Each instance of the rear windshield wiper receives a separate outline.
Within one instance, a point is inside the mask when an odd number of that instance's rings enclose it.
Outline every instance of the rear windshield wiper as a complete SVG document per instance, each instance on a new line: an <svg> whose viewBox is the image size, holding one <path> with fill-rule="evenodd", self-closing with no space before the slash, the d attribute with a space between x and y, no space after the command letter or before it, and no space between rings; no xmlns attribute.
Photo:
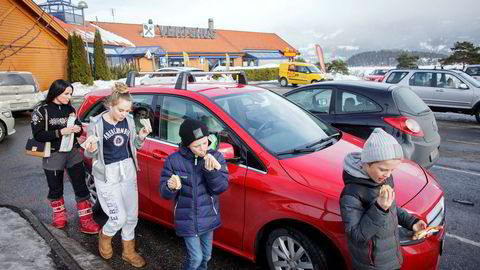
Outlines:
<svg viewBox="0 0 480 270"><path fill-rule="evenodd" d="M306 148L308 149L316 145L321 144L330 140L338 136L340 136L340 133L335 133L327 137L321 139L305 147Z"/></svg>

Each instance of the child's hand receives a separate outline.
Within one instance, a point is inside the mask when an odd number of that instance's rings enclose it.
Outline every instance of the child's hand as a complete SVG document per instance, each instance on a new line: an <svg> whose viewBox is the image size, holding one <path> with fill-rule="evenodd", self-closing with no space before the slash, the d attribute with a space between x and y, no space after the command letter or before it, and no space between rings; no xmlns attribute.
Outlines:
<svg viewBox="0 0 480 270"><path fill-rule="evenodd" d="M420 231L425 229L427 228L427 224L422 220L419 220L418 222L414 224L412 228L414 232Z"/></svg>
<svg viewBox="0 0 480 270"><path fill-rule="evenodd" d="M204 156L205 164L205 169L209 171L211 171L215 169L218 170L220 170L221 166L219 162L217 161L213 155L209 154L208 154Z"/></svg>
<svg viewBox="0 0 480 270"><path fill-rule="evenodd" d="M176 175L173 174L169 179L167 182L168 188L172 190L177 190L181 189L182 185L181 184L180 177Z"/></svg>
<svg viewBox="0 0 480 270"><path fill-rule="evenodd" d="M381 189L380 190L379 196L377 198L377 202L380 207L386 211L389 209L393 202L395 198L395 193L392 188L388 185L383 185Z"/></svg>
<svg viewBox="0 0 480 270"><path fill-rule="evenodd" d="M87 146L87 151L91 153L95 152L97 149L97 142L92 142L94 141L90 142Z"/></svg>
<svg viewBox="0 0 480 270"><path fill-rule="evenodd" d="M148 135L151 131L150 131L145 127L143 127L139 132L139 134L138 134L140 138L140 140L142 140L143 141Z"/></svg>

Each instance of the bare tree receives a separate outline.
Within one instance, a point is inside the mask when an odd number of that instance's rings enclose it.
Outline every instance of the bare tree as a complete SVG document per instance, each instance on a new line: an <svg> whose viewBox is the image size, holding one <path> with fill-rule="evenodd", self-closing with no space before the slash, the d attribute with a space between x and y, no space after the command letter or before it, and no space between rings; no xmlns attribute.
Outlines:
<svg viewBox="0 0 480 270"><path fill-rule="evenodd" d="M0 65L2 65L5 60L15 55L25 48L38 38L38 37L42 32L42 28L36 29L38 32L26 42L22 46L18 46L15 44L26 37L35 30L38 22L39 24L45 13L42 9L42 12L36 20L32 27L30 28L24 33L8 44L0 45L1 49L0 50ZM50 17L50 19L44 27L48 28L53 20L53 17ZM0 21L0 25L3 23L7 16Z"/></svg>

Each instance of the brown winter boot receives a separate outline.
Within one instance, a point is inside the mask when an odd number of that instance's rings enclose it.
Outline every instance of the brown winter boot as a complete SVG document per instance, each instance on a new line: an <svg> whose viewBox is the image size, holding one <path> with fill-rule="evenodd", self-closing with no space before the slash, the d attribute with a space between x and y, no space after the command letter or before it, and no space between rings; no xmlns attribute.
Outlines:
<svg viewBox="0 0 480 270"><path fill-rule="evenodd" d="M146 265L144 258L139 255L135 250L135 239L131 240L122 240L123 250L122 255L122 259L127 262L131 264L133 266L138 268L142 267Z"/></svg>
<svg viewBox="0 0 480 270"><path fill-rule="evenodd" d="M113 253L111 242L113 238L103 234L103 230L101 229L99 233L99 240L98 244L99 252L102 258L106 259L110 259L112 257Z"/></svg>

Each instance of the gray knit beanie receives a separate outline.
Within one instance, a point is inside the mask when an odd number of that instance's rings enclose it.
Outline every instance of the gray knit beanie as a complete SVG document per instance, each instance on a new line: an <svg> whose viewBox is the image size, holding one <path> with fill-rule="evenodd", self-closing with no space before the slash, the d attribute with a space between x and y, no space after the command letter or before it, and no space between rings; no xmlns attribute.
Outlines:
<svg viewBox="0 0 480 270"><path fill-rule="evenodd" d="M374 130L366 141L363 149L361 153L361 161L364 163L369 163L379 161L389 160L396 159L400 159L403 157L403 153L402 149L400 145L394 137L387 133L381 128L375 128Z"/></svg>

